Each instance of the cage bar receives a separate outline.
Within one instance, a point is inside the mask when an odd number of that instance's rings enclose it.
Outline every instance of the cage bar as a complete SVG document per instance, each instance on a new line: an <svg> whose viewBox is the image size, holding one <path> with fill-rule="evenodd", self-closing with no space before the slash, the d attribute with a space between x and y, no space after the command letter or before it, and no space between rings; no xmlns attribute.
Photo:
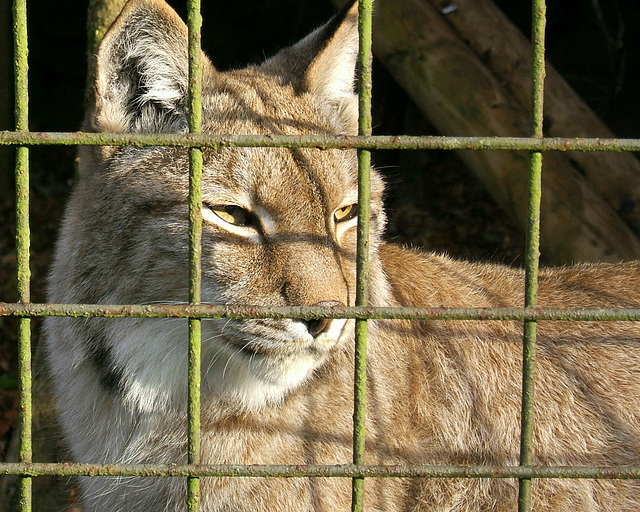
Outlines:
<svg viewBox="0 0 640 512"><path fill-rule="evenodd" d="M249 477L272 478L310 478L314 477L331 478L462 478L469 479L482 478L501 479L524 478L555 479L640 479L640 466L609 467L543 466L450 466L428 465L320 465L312 464L290 465L247 465L135 464L12 463L0 463L0 475L57 476L83 476L98 477L113 476L162 477L184 478L189 476L198 477L225 477L238 478Z"/></svg>
<svg viewBox="0 0 640 512"><path fill-rule="evenodd" d="M23 304L30 303L30 237L29 214L29 147L21 146L16 149L15 177L16 197L16 228L17 282L18 300ZM23 317L18 320L18 360L20 397L19 402L19 459L21 463L30 463L32 459L32 382L31 359L31 321L29 317ZM28 108L29 104L28 91L28 53L27 8L26 0L15 0L13 5L15 96L15 128L17 134L23 134L29 130ZM21 475L19 482L19 504L21 512L30 512L32 508L32 477L27 475Z"/></svg>
<svg viewBox="0 0 640 512"><path fill-rule="evenodd" d="M535 151L530 153L528 185L528 217L526 237L525 272L525 307L532 308L537 304L540 236L540 215L542 182L542 152ZM532 465L534 449L533 445L535 374L537 339L537 320L529 320L524 322L521 428L520 466ZM530 136L543 139L543 113L545 66L545 49L544 44L546 16L545 0L532 0L532 58ZM518 512L530 512L532 508L532 486L531 478L520 478L519 484Z"/></svg>
<svg viewBox="0 0 640 512"><path fill-rule="evenodd" d="M202 242L202 179L203 161L202 148L190 147L189 153L189 304L197 304L201 303L201 287L202 269L201 264ZM193 318L188 319L189 335L188 378L188 461L192 466L201 463L200 449L201 436L201 318ZM202 132L202 75L201 52L201 31L202 21L200 0L188 0L188 47L189 69L189 133L198 133ZM197 512L200 508L200 480L198 476L189 476L187 480L187 504L189 512Z"/></svg>
<svg viewBox="0 0 640 512"><path fill-rule="evenodd" d="M347 307L339 309L317 306L281 306L216 305L198 304L172 305L98 305L94 304L4 303L0 302L0 316L30 317L63 316L81 318L94 317L117 318L208 318L216 319L225 318L241 319L246 318L292 318L309 320L323 318L371 319L386 320L398 319L411 320L439 320L446 321L463 320L486 321L518 321L523 322L528 320L597 322L608 321L640 321L640 308L526 308L514 307L492 308L442 308L420 307Z"/></svg>
<svg viewBox="0 0 640 512"><path fill-rule="evenodd" d="M396 135L391 136L297 135L235 135L194 133L186 134L149 134L66 132L26 132L0 131L0 145L18 146L81 145L94 146L98 145L151 147L155 146L197 148L248 147L274 147L326 149L413 150L540 151L578 151L582 152L631 151L640 151L640 139L600 138L574 138L552 137L540 139L532 137L464 136L418 136Z"/></svg>
<svg viewBox="0 0 640 512"><path fill-rule="evenodd" d="M356 306L364 307L368 305L370 212L370 178L371 152L366 149L358 149L358 217L357 240L356 293ZM358 135L371 136L372 132L371 96L372 90L372 0L360 0L358 7L359 50L357 63L358 75L359 110L359 121ZM354 394L353 464L364 464L365 460L367 372L367 319L357 319L355 326ZM352 481L352 512L364 511L364 477L354 477Z"/></svg>

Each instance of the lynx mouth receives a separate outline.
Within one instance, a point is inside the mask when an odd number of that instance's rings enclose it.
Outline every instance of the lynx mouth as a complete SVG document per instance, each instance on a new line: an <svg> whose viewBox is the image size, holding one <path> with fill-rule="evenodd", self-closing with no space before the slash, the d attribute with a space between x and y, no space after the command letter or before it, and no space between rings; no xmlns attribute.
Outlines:
<svg viewBox="0 0 640 512"><path fill-rule="evenodd" d="M254 359L257 357L265 358L274 357L294 357L297 355L320 355L321 352L314 342L310 342L301 340L284 342L280 340L268 339L260 338L259 340L245 341L237 341L232 345L237 349L239 354Z"/></svg>
<svg viewBox="0 0 640 512"><path fill-rule="evenodd" d="M229 347L235 349L237 353L246 357L277 358L289 358L299 356L305 356L320 357L330 351L344 337L346 323L335 322L333 331L314 336L309 333L307 325L301 322L294 322L287 324L273 324L260 321L253 323L243 321L233 325L227 322L222 333Z"/></svg>
<svg viewBox="0 0 640 512"><path fill-rule="evenodd" d="M243 355L251 358L255 358L257 356L262 357L266 357L273 356L281 352L276 349L270 349L261 345L248 342L244 344L235 345L238 349L239 353Z"/></svg>

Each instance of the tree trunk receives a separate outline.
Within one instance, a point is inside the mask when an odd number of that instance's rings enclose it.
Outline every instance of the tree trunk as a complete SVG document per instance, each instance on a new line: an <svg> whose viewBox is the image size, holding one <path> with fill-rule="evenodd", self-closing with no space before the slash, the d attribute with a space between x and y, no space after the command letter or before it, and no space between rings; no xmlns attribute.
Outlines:
<svg viewBox="0 0 640 512"><path fill-rule="evenodd" d="M0 0L0 130L14 130L13 107L13 86L14 82L12 69L13 57L12 19L11 2L7 0ZM15 147L0 146L0 201L4 204L12 200L14 193L13 180Z"/></svg>
<svg viewBox="0 0 640 512"><path fill-rule="evenodd" d="M429 120L442 134L454 136L528 136L529 117L528 96L530 69L529 43L503 15L498 16L488 0L473 2L456 2L457 10L447 15L433 6L439 2L428 0L376 0L373 41L374 52ZM541 244L546 259L562 263L578 260L600 261L640 258L640 241L614 210L597 192L573 164L577 154L544 153ZM524 228L527 220L527 153L512 151L461 151L460 156L479 178L496 201ZM547 82L547 97L555 98L547 107L557 134L578 134L562 127L563 122L579 127L598 120L559 77ZM613 172L608 168L619 165L606 155L581 154L578 158L582 161L595 156L601 173L609 180ZM628 192L640 182L635 174L624 190ZM467 21L459 24L460 34L452 29L453 18ZM570 112L562 111L564 103L572 105ZM499 61L495 72L489 63ZM498 47L511 57L500 55ZM337 4L343 5L343 0L332 0ZM624 159L636 161L629 154ZM510 58L511 67L504 64Z"/></svg>
<svg viewBox="0 0 640 512"><path fill-rule="evenodd" d="M120 13L128 0L89 0L87 23L87 54L88 58L87 79L87 101L91 100L90 96L92 91L95 78L96 57L99 45L108 29L113 23Z"/></svg>
<svg viewBox="0 0 640 512"><path fill-rule="evenodd" d="M476 54L482 56L485 63L498 78L509 88L525 111L529 111L530 97L530 42L491 0L456 0L457 10L444 17L459 37L466 41ZM625 221L636 234L640 236L640 162L633 154L626 152L619 153L573 152L567 155L571 162L586 178L602 197ZM565 137L616 138L611 131L551 65L547 64L545 86L545 135L553 137ZM437 0L428 0L433 6L439 6Z"/></svg>

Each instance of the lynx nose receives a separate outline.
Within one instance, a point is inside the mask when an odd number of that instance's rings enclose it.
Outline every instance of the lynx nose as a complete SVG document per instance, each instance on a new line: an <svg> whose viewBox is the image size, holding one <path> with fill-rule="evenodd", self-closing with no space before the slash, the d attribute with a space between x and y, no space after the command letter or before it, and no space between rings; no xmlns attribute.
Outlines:
<svg viewBox="0 0 640 512"><path fill-rule="evenodd" d="M308 331L312 336L316 337L323 333L329 332L330 327L333 319L328 318L309 320L305 321ZM325 307L329 307L335 309L344 308L345 306L341 301L322 301L312 305L312 306Z"/></svg>

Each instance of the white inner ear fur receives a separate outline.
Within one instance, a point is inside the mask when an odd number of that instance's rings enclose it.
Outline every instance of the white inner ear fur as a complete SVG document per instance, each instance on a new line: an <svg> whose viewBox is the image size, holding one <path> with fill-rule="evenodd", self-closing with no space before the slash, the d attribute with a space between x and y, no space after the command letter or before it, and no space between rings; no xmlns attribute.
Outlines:
<svg viewBox="0 0 640 512"><path fill-rule="evenodd" d="M144 36L134 41L127 41L128 47L122 62L130 61L136 63L145 92L137 98L140 105L150 101L156 101L166 108L173 108L186 97L188 69L186 64L188 56L184 45L170 36L163 37L145 32ZM182 58L176 59L176 53Z"/></svg>
<svg viewBox="0 0 640 512"><path fill-rule="evenodd" d="M100 130L127 131L157 131L162 123L159 118L169 115L172 119L170 131L182 131L184 122L177 122L176 114L183 114L188 83L188 60L186 27L173 11L161 4L141 1L129 3L119 18L104 38L98 52L96 89L97 95L96 128Z"/></svg>

